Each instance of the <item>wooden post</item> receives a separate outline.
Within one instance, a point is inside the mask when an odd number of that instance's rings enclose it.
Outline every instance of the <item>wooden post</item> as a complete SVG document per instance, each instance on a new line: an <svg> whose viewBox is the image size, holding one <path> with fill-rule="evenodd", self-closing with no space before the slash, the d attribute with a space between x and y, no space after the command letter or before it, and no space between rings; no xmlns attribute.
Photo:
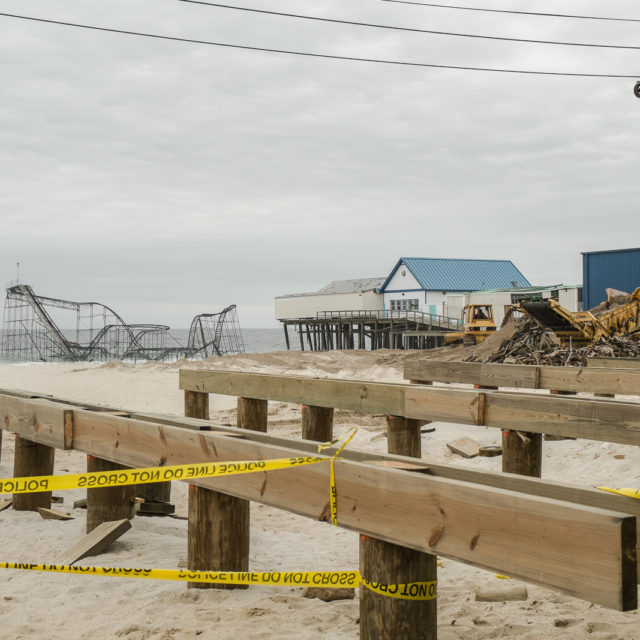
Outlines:
<svg viewBox="0 0 640 640"><path fill-rule="evenodd" d="M55 449L46 445L36 443L16 435L15 440L14 467L14 477L20 477L52 475L54 470ZM28 511L37 511L38 507L51 508L51 491L44 492L25 494L14 494L12 505L13 510Z"/></svg>
<svg viewBox="0 0 640 640"><path fill-rule="evenodd" d="M305 405L303 403L302 408L302 439L311 440L321 442L327 442L333 439L333 419L334 409L330 408Z"/></svg>
<svg viewBox="0 0 640 640"><path fill-rule="evenodd" d="M304 338L302 326L302 323L299 323L298 327L300 343L300 350L302 351L306 350L304 348Z"/></svg>
<svg viewBox="0 0 640 640"><path fill-rule="evenodd" d="M237 401L237 426L240 428L250 429L256 431L267 432L268 410L268 401L266 400L239 397Z"/></svg>
<svg viewBox="0 0 640 640"><path fill-rule="evenodd" d="M135 512L135 505L136 485L116 487L106 487L87 489L86 533L89 533L99 525L105 522L134 518ZM87 472L103 472L128 469L127 467L107 460L87 455Z"/></svg>
<svg viewBox="0 0 640 640"><path fill-rule="evenodd" d="M526 432L526 433L509 430L502 430L502 471L504 472L536 477L541 477L542 452L542 434Z"/></svg>
<svg viewBox="0 0 640 640"><path fill-rule="evenodd" d="M289 339L288 328L286 322L283 324L285 339L287 350L290 350L290 343Z"/></svg>
<svg viewBox="0 0 640 640"><path fill-rule="evenodd" d="M396 416L387 416L388 452L399 455L403 455L421 458L421 439L420 430L425 421Z"/></svg>
<svg viewBox="0 0 640 640"><path fill-rule="evenodd" d="M437 600L417 601L396 599L375 593L363 586L360 590L360 640L400 639L405 640L437 640ZM404 584L412 582L437 581L437 556L424 553L361 535L360 540L360 571L364 579L385 584Z"/></svg>
<svg viewBox="0 0 640 640"><path fill-rule="evenodd" d="M247 571L249 563L250 501L192 485L190 485L188 500L188 569L193 570L232 571ZM185 416L205 419L209 419L208 400L208 393L185 391ZM229 585L202 583L189 583L188 588L212 588L225 589L246 588L246 585ZM267 402L250 399L238 398L238 419L240 421L242 400L253 402ZM252 428L251 422L243 422L244 428ZM264 413L266 432L266 409ZM256 414L249 412L252 417Z"/></svg>
<svg viewBox="0 0 640 640"><path fill-rule="evenodd" d="M397 599L377 594L362 585L360 589L360 640L378 640L382 638L401 638L405 640L437 640L437 600L418 601ZM360 573L364 579L385 584L399 584L437 580L437 557L366 536L360 535ZM388 415L388 452L393 454L420 457L420 427L423 421Z"/></svg>

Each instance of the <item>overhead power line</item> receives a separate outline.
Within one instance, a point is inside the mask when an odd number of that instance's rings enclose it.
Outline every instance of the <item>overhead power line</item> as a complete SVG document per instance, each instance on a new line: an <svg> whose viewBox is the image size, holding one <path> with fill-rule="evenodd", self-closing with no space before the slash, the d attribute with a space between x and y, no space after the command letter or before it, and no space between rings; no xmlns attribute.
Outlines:
<svg viewBox="0 0 640 640"><path fill-rule="evenodd" d="M200 0L177 0L180 2L233 10L270 15L329 23L380 29L453 37L535 44L581 47L635 50L640 50L640 46L556 41L518 38L444 31L423 29L361 22L321 17L244 7Z"/></svg>
<svg viewBox="0 0 640 640"><path fill-rule="evenodd" d="M550 13L527 11L511 10L449 5L408 0L380 0L384 2L422 6L456 10L497 13L517 15L524 15L548 17L559 18L604 21L629 22L640 22L640 19L599 16L578 15L573 14Z"/></svg>
<svg viewBox="0 0 640 640"><path fill-rule="evenodd" d="M111 33L171 41L261 52L301 56L313 58L372 63L399 66L415 67L501 73L546 76L580 77L589 78L618 78L622 79L639 78L640 74L611 74L547 71L526 70L439 64L346 56L261 47L161 35L75 23L0 12L0 16L36 22Z"/></svg>

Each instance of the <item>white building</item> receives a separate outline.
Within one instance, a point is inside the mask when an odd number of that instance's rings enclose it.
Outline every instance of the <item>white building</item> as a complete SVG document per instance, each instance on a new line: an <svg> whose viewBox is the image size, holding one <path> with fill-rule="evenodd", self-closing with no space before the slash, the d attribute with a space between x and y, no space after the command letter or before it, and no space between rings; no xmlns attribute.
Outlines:
<svg viewBox="0 0 640 640"><path fill-rule="evenodd" d="M341 280L333 281L321 289L315 292L284 295L275 298L275 315L277 320L300 318L315 318L318 312L345 311L383 310L383 296L377 291L384 282L386 278L362 278L364 279Z"/></svg>
<svg viewBox="0 0 640 640"><path fill-rule="evenodd" d="M427 314L460 318L461 308L452 303L451 308L447 306L448 296L453 295L460 297L473 291L511 287L529 287L530 283L510 260L451 259L429 258L400 258L396 265L380 289L384 299L384 309L392 311L419 311Z"/></svg>

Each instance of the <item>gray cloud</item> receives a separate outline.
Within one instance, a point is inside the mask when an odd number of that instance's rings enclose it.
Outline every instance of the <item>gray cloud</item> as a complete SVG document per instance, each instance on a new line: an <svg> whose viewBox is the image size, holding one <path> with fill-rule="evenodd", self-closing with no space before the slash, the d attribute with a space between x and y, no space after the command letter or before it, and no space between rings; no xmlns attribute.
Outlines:
<svg viewBox="0 0 640 640"><path fill-rule="evenodd" d="M99 300L115 307L126 319L185 326L192 314L237 303L245 326L272 325L274 295L314 289L336 278L386 275L400 255L510 258L536 284L581 281L580 251L634 246L638 197L636 136L640 102L632 96L633 80L546 78L394 67L264 54L90 32L0 18L0 169L2 173L0 267L8 281L20 259L23 276L45 295ZM636 53L494 43L326 25L198 7L170 0L98 3L15 0L3 2L3 11L179 36L321 52L454 64L609 73L640 73ZM303 10L320 15L427 28L563 40L633 43L635 26L466 14L362 0L347 4L329 0ZM620 1L613 9L598 2L581 2L580 12L634 16L634 2ZM300 3L272 0L268 8L301 12ZM554 10L554 3L529 3L530 10ZM510 3L494 1L490 6L507 8Z"/></svg>

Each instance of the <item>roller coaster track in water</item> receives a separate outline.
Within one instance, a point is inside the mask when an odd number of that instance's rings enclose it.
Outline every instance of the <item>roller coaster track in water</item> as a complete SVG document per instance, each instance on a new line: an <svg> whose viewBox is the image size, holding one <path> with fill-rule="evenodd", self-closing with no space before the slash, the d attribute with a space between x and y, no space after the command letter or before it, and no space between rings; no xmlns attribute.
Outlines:
<svg viewBox="0 0 640 640"><path fill-rule="evenodd" d="M184 358L200 359L213 355L227 355L244 352L244 345L235 305L228 306L219 313L197 315L192 320L186 347L169 333L169 326L156 324L128 324L112 308L97 302L77 302L37 295L30 285L14 282L7 285L2 336L1 356L6 360L56 362L127 360L144 360L169 361ZM75 328L61 328L61 322L75 324Z"/></svg>

